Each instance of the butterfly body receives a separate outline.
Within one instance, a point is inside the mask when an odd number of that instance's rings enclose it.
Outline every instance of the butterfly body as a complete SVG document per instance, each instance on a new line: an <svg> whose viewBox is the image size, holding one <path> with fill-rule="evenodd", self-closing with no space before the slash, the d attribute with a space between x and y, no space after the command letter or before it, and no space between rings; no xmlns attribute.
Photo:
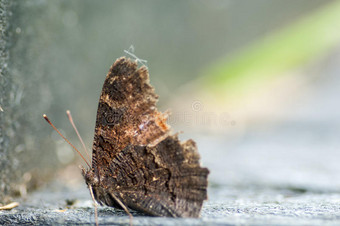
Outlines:
<svg viewBox="0 0 340 226"><path fill-rule="evenodd" d="M83 171L85 181L94 194L94 198L101 204L118 208L123 208L117 199L127 207L150 215L170 217L199 217L203 201L207 198L207 183L208 169L200 167L198 152L194 141L180 142L177 135L170 135L170 127L166 124L167 114L158 112L155 106L158 98L149 82L147 67L137 68L137 63L125 58L119 58L112 66L105 80L99 102L95 130L91 169Z"/></svg>

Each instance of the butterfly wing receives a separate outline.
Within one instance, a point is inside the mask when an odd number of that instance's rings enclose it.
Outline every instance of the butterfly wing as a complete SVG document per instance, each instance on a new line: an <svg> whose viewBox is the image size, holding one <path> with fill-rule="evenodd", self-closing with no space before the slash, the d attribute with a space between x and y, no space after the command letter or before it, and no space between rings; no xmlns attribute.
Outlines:
<svg viewBox="0 0 340 226"><path fill-rule="evenodd" d="M199 156L196 150L195 143L191 140L181 144L176 136L169 136L154 147L138 146L129 146L122 150L110 164L109 169L109 173L104 174L102 185L106 188L104 192L107 196L104 203L108 205L114 206L114 200L113 195L119 198L124 204L132 209L138 210L152 215L174 217L198 217L203 202L207 197L206 193L207 183L207 176L209 172L206 168L201 168L198 161Z"/></svg>
<svg viewBox="0 0 340 226"><path fill-rule="evenodd" d="M96 199L100 202L110 206L120 207L115 201L114 196L118 198L128 207L149 214L159 216L184 217L198 217L203 202L206 198L207 178L208 170L199 166L199 157L195 143L190 140L181 144L177 137L169 135L170 129L166 123L167 115L157 111L155 105L158 98L149 82L147 67L137 68L137 63L125 58L120 58L114 63L106 77L99 102L93 148L92 171L98 181L97 185L92 184L93 189ZM94 183L87 179L87 183Z"/></svg>

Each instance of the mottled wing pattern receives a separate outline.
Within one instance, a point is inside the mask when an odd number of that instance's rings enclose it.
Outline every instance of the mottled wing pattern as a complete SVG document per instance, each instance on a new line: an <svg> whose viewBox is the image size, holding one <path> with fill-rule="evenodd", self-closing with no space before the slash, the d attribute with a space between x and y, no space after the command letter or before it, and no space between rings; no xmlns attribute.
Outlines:
<svg viewBox="0 0 340 226"><path fill-rule="evenodd" d="M148 72L146 67L137 68L137 64L123 57L117 60L112 66L106 77L103 87L99 102L97 114L93 147L93 167L97 166L97 160L103 160L108 163L114 156L128 145L147 145L163 138L165 138L169 130L165 122L166 118L154 107L158 98L153 89L149 83Z"/></svg>
<svg viewBox="0 0 340 226"><path fill-rule="evenodd" d="M92 168L85 177L87 183L91 185L96 199L100 203L120 208L113 197L117 197L128 207L151 215L177 217L198 217L203 202L206 198L208 168L200 168L199 157L195 143L191 139L181 144L176 135L169 135L170 129L166 123L167 115L157 111L155 105L158 98L149 82L147 67L137 68L137 63L125 58L120 58L114 63L106 77L99 102L93 147Z"/></svg>

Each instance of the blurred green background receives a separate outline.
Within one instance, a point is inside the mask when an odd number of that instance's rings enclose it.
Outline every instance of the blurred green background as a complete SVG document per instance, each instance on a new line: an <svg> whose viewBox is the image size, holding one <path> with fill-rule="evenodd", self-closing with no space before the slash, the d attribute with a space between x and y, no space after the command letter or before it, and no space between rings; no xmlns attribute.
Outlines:
<svg viewBox="0 0 340 226"><path fill-rule="evenodd" d="M66 128L67 123L64 117L64 109L70 109L87 141L91 142L97 103L105 75L113 61L124 53L133 44L137 56L148 61L151 81L160 97L160 104L163 110L170 107L175 112L178 105L169 105L168 100L181 99L178 95L186 90L193 95L183 104L191 107L191 103L197 100L212 111L225 104L221 111L233 111L227 104L231 101L238 102L242 95L252 94L254 90L246 87L255 82L262 84L268 77L278 77L292 69L306 65L311 59L323 56L335 42L323 39L332 32L336 32L335 39L339 36L334 18L328 18L327 14L337 17L339 8L330 6L320 13L316 12L331 3L337 5L331 1L312 1L308 0L286 1L255 0L257 1L171 1L164 2L154 1L102 1L98 2L88 1L27 1L21 5L22 13L29 17L27 26L19 28L19 36L31 36L29 51L38 51L45 70L44 83L52 88L45 96L51 107L46 113L55 119L59 126ZM198 92L206 92L211 95L211 100L198 96ZM262 89L270 88L267 84L263 84ZM195 86L186 86L194 82ZM40 17L35 16L43 11Z"/></svg>
<svg viewBox="0 0 340 226"><path fill-rule="evenodd" d="M218 158L219 154L229 150L210 150L207 144L215 141L204 140L211 136L222 142L231 143L240 139L255 129L265 130L271 126L287 121L322 121L330 116L312 108L300 111L293 111L301 105L315 98L320 83L327 75L322 71L333 57L339 47L340 39L340 2L323 0L266 0L158 1L154 0L140 1L92 1L88 0L58 1L32 0L14 2L14 15L20 15L11 26L12 34L16 44L12 47L12 58L15 66L14 75L19 74L36 78L34 82L27 85L24 80L15 81L25 97L31 96L29 114L34 124L44 123L40 117L45 112L57 126L63 129L67 137L79 147L76 137L65 115L65 110L70 109L75 121L88 147L91 148L98 101L105 75L116 58L126 54L123 52L133 45L137 56L147 61L151 82L160 98L159 107L162 111L170 109L173 113L169 121L175 131L184 130L183 138L193 137L197 140L203 161L206 165L214 167L214 159ZM51 131L52 136L57 142L57 158L64 164L74 160L73 152ZM319 102L309 105L314 106L325 102L321 93ZM37 93L33 96L26 91L36 89ZM46 129L37 135L46 137ZM39 108L34 108L34 103L41 103Z"/></svg>

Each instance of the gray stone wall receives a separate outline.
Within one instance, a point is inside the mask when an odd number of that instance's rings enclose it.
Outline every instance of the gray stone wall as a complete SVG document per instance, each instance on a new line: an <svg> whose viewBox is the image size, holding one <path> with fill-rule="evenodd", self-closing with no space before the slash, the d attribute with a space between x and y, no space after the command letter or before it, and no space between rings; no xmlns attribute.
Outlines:
<svg viewBox="0 0 340 226"><path fill-rule="evenodd" d="M14 1L0 0L0 23L1 29L0 46L1 50L0 61L0 105L3 111L0 114L0 203L7 203L14 195L20 195L24 196L29 190L38 186L49 177L57 168L57 158L55 158L54 145L46 134L50 134L50 128L45 125L42 118L43 110L49 107L49 101L48 94L50 89L46 82L47 65L42 63L46 58L42 47L45 41L42 34L51 32L53 28L43 30L38 26L39 20L33 17L34 13L40 13L43 19L45 14L42 6L35 4L33 8L29 2L25 3L18 1Z"/></svg>
<svg viewBox="0 0 340 226"><path fill-rule="evenodd" d="M9 57L8 48L8 44L9 10L9 1L5 0L0 0L0 64L0 122L0 201L4 198L4 194L7 194L10 189L8 185L9 180L8 177L11 171L11 165L8 159L9 155L8 146L9 148L9 138L8 134L6 130L8 127L8 120L10 120L10 116L3 111L9 104L9 96L11 92L11 87L6 84L11 84L10 78L8 75L8 65Z"/></svg>

